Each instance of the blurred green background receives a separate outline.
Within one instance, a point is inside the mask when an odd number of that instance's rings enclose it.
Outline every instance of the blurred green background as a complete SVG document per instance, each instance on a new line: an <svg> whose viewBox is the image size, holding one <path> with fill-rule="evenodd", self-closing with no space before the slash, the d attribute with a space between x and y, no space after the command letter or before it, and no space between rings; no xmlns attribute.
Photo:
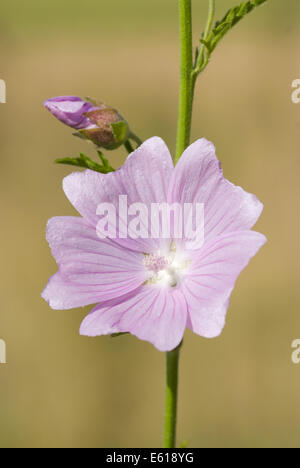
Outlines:
<svg viewBox="0 0 300 468"><path fill-rule="evenodd" d="M1 78L7 83L7 104L0 104L0 133L1 271L0 276L1 292L0 337L6 341L8 365L0 365L0 447L160 447L164 400L164 356L150 345L133 337L88 339L78 335L78 328L87 310L52 312L39 295L56 266L45 240L45 224L51 216L75 214L61 188L62 179L71 169L53 165L54 158L75 155L82 149L93 157L94 149L72 137L71 132L43 110L42 103L46 98L66 94L96 97L118 107L143 139L155 135L162 136L174 152L177 111L178 73L177 0L113 0L63 0L11 0L1 4L0 33ZM291 102L291 82L300 76L299 46L300 4L299 0L269 0L266 5L253 13L230 34L219 47L207 72L200 77L195 103L193 139L204 136L214 141L227 178L259 196L265 205L265 211L256 228L267 235L269 242L241 276L233 295L226 328L220 338L210 341L187 332L182 353L178 433L179 441L188 440L191 447L300 447L300 367L291 363L291 341L300 337L299 244L300 231L299 210L299 153L300 107ZM202 31L207 1L194 0L195 42ZM113 165L121 165L126 154L121 150L109 155ZM219 18L235 1L217 0Z"/></svg>

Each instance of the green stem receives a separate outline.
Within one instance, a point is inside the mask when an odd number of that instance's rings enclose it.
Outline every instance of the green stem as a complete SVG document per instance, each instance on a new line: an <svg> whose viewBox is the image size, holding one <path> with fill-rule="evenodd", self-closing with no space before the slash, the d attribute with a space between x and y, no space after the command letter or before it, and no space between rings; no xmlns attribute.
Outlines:
<svg viewBox="0 0 300 468"><path fill-rule="evenodd" d="M142 145L143 142L142 141L137 135L132 132L130 132L130 134L129 138L136 142L138 146L138 147Z"/></svg>
<svg viewBox="0 0 300 468"><path fill-rule="evenodd" d="M193 59L192 30L192 9L191 0L179 0L180 32L180 49L181 63L180 82L179 105L178 126L175 165L190 142L193 98L192 86Z"/></svg>
<svg viewBox="0 0 300 468"><path fill-rule="evenodd" d="M127 140L124 144L125 147L128 153L129 154L133 152L134 150L134 149L131 144L129 140Z"/></svg>
<svg viewBox="0 0 300 468"><path fill-rule="evenodd" d="M192 87L193 57L192 28L192 0L179 0L180 36L180 83L178 124L176 150L174 162L176 164L184 151L188 146L190 142L191 125L192 117L193 91ZM167 353L166 401L164 431L164 448L176 448L176 430L177 408L178 382L178 371L180 350L181 344L176 349Z"/></svg>
<svg viewBox="0 0 300 468"><path fill-rule="evenodd" d="M196 62L195 67L192 73L192 91L194 96L195 85L197 78L207 65L210 57L205 57L205 47L202 43ZM207 40L212 27L215 14L215 0L209 0L209 5L208 16L204 34L203 39Z"/></svg>
<svg viewBox="0 0 300 468"><path fill-rule="evenodd" d="M178 375L179 357L181 344L177 348L172 351L168 352L166 357L167 363L166 390L166 402L165 415L164 438L164 448L176 448L176 430L177 408L178 386Z"/></svg>

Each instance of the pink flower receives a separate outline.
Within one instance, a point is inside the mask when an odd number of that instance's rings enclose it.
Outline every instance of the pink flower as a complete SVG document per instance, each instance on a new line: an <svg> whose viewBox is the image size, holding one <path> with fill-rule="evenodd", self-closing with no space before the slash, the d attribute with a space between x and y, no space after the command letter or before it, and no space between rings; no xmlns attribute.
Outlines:
<svg viewBox="0 0 300 468"><path fill-rule="evenodd" d="M83 321L80 331L82 335L93 336L106 335L121 332L128 332L154 344L161 351L173 350L181 341L186 327L203 337L210 338L218 336L222 331L231 294L238 276L266 241L264 236L251 230L262 212L262 205L256 197L233 185L224 178L213 144L204 139L198 140L185 151L175 169L167 147L160 138L154 137L129 156L123 167L116 172L104 175L89 170L81 173L73 173L64 180L64 192L82 217L59 217L51 219L48 224L47 237L60 270L52 277L43 293L43 297L53 309L69 309L98 303ZM108 202L118 205L119 195L128 195L128 204L142 202L148 206L152 203L203 203L205 216L205 240L203 246L194 250L187 249L185 245L186 239L166 243L166 239L98 239L96 228L99 218L96 213L99 203Z"/></svg>

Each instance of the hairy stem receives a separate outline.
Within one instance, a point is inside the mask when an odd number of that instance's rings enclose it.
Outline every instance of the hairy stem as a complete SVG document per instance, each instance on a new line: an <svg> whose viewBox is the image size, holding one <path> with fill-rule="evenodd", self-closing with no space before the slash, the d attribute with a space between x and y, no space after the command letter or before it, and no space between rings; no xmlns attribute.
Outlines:
<svg viewBox="0 0 300 468"><path fill-rule="evenodd" d="M164 438L164 448L176 448L176 430L177 408L178 386L178 375L179 357L181 344L175 350L168 352L166 358L167 364L166 387L166 402L165 415Z"/></svg>
<svg viewBox="0 0 300 468"><path fill-rule="evenodd" d="M180 157L189 144L190 140L191 127L193 98L192 85L193 59L192 28L192 7L191 0L179 0L180 33L180 54L181 58L180 73L179 111L178 118L177 142L176 148L175 163L177 163Z"/></svg>
<svg viewBox="0 0 300 468"><path fill-rule="evenodd" d="M191 124L192 118L193 90L192 74L193 70L193 54L192 31L192 0L179 0L180 38L180 82L178 123L176 153L174 163L176 164L184 151L190 143ZM176 431L177 409L179 355L181 344L175 350L168 352L166 356L167 364L166 389L166 401L164 431L164 448L176 448Z"/></svg>

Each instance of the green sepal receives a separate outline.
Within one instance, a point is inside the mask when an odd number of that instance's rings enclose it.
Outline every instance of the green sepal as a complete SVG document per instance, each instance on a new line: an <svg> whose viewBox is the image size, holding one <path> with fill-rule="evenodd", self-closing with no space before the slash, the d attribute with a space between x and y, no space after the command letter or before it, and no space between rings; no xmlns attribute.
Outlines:
<svg viewBox="0 0 300 468"><path fill-rule="evenodd" d="M104 105L104 103L93 98L89 97L85 97L84 100L90 103L95 107L100 107Z"/></svg>
<svg viewBox="0 0 300 468"><path fill-rule="evenodd" d="M80 132L82 131L78 131L78 132L73 133L73 136L77 137L81 139L85 140L87 139L85 135L82 133Z"/></svg>
<svg viewBox="0 0 300 468"><path fill-rule="evenodd" d="M127 335L130 333L128 332L121 332L119 333L115 333L110 335L112 339L113 338L120 337L120 336Z"/></svg>
<svg viewBox="0 0 300 468"><path fill-rule="evenodd" d="M111 125L116 143L121 145L122 144L126 141L128 140L130 131L128 125L126 121L118 121L120 122L112 123Z"/></svg>

